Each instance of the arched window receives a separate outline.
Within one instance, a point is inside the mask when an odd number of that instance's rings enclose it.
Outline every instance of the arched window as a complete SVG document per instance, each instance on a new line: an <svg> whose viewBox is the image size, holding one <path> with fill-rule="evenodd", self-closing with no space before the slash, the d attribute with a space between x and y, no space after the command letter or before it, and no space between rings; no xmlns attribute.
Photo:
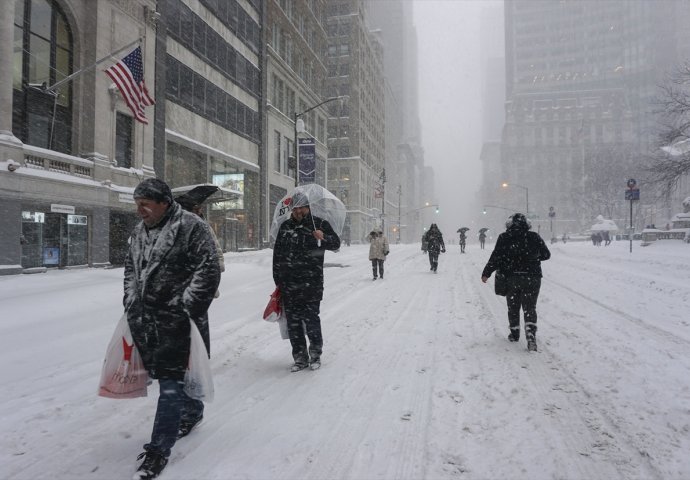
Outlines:
<svg viewBox="0 0 690 480"><path fill-rule="evenodd" d="M72 73L73 63L73 37L67 19L55 0L15 0L14 41L13 115L13 133L25 143L66 153L71 153L72 126L72 93L71 82L67 82L57 89L57 95L44 90Z"/></svg>

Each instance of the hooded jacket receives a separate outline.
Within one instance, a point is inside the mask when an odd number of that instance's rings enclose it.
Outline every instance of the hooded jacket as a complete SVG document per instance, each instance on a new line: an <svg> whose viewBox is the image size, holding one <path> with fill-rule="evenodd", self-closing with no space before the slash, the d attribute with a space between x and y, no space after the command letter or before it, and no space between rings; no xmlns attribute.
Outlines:
<svg viewBox="0 0 690 480"><path fill-rule="evenodd" d="M318 217L313 217L310 212L298 223L292 216L281 224L277 235L273 253L273 279L280 292L284 301L292 303L297 302L314 302L322 300L324 286L323 265L326 250L334 251L340 249L340 239L331 226L329 222ZM325 234L320 247L312 233L316 228Z"/></svg>
<svg viewBox="0 0 690 480"><path fill-rule="evenodd" d="M135 227L130 240L130 247L125 264L123 301L132 335L147 370L152 378L182 380L187 369L190 347L190 320L195 322L204 340L208 352L210 352L210 343L207 311L217 289L220 278L220 269L215 245L207 224L196 215L185 211L177 204L173 202L161 221L155 228L160 229L149 259L145 259L147 229L142 221Z"/></svg>
<svg viewBox="0 0 690 480"><path fill-rule="evenodd" d="M423 243L426 242L426 250L431 253L435 253L438 254L441 250L445 250L445 246L442 234L436 225L437 224L432 224L429 230L424 234L423 239Z"/></svg>
<svg viewBox="0 0 690 480"><path fill-rule="evenodd" d="M494 271L499 270L507 276L515 275L543 277L540 262L550 259L550 252L542 238L537 233L530 231L527 223L515 223L507 228L506 232L499 234L495 247L482 273L482 277L490 277Z"/></svg>
<svg viewBox="0 0 690 480"><path fill-rule="evenodd" d="M369 260L385 260L386 256L389 252L389 244L381 229L377 228L371 233L376 233L376 235L369 234L366 238L370 243Z"/></svg>

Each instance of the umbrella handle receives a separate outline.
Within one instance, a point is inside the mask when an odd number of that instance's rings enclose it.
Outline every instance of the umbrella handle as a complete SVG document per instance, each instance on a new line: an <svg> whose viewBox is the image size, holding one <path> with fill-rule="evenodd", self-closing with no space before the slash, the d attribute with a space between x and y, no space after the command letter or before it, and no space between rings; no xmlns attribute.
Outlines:
<svg viewBox="0 0 690 480"><path fill-rule="evenodd" d="M317 240L317 246L320 247L321 247L321 240Z"/></svg>

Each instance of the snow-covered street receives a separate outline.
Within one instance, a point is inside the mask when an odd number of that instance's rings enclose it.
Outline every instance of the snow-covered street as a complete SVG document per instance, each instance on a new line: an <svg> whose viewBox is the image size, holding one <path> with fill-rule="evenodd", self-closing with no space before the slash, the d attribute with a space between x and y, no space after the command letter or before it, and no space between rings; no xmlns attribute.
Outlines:
<svg viewBox="0 0 690 480"><path fill-rule="evenodd" d="M527 353L524 340L509 344L505 300L493 294L493 279L482 285L479 276L494 244L481 251L475 242L461 255L459 245L449 245L434 276L419 245L391 245L384 280L372 281L367 246L355 245L326 255L325 295L321 311L324 336L323 368L290 374L290 343L280 339L278 327L260 319L272 289L271 250L227 254L220 295L210 309L215 401L207 405L203 425L177 444L162 479L690 479L690 247L679 241L660 241L646 248L635 242L632 255L626 241L595 248L590 242L549 245L553 258L542 264L545 276L537 309L539 353ZM95 396L105 347L121 314L123 269L54 270L44 274L0 277L0 360L3 366L0 406L3 428L0 444L0 479L126 479L134 474L136 457L151 434L158 385L151 385L148 398L124 401Z"/></svg>

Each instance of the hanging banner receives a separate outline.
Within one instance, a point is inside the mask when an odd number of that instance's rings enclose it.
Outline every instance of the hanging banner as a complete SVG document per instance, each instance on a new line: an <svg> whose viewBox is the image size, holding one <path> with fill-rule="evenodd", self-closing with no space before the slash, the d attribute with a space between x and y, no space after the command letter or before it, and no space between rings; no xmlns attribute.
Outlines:
<svg viewBox="0 0 690 480"><path fill-rule="evenodd" d="M311 138L302 138L298 139L298 185L306 184L315 182L316 162L315 139L310 137Z"/></svg>

